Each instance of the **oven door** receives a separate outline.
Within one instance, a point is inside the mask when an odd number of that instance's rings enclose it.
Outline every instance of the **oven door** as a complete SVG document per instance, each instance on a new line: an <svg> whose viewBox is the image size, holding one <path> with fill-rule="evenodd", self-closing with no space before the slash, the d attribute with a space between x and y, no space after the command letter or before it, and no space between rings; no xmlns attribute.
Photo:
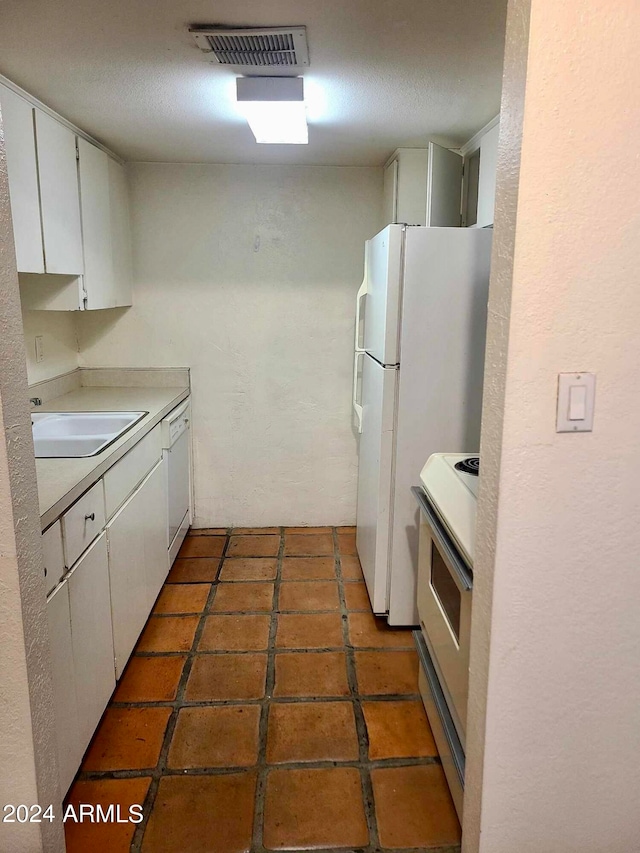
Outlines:
<svg viewBox="0 0 640 853"><path fill-rule="evenodd" d="M417 592L420 625L457 732L464 750L465 746L468 691L469 651L473 579L470 571L422 489L414 488L413 491L420 505L421 513Z"/></svg>

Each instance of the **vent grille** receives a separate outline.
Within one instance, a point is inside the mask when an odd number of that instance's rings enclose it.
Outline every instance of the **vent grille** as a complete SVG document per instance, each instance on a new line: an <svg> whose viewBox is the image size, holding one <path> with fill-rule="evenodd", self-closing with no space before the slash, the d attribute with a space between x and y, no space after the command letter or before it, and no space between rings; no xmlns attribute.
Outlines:
<svg viewBox="0 0 640 853"><path fill-rule="evenodd" d="M308 48L305 27L274 28L264 29L227 29L216 27L194 27L190 29L199 47L205 52L212 53L220 64L256 69L263 68L301 68L309 65Z"/></svg>

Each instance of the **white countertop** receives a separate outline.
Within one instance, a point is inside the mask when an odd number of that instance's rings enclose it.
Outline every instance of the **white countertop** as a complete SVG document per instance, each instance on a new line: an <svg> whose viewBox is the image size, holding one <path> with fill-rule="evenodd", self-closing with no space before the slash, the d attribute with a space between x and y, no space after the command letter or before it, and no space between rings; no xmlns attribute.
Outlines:
<svg viewBox="0 0 640 853"><path fill-rule="evenodd" d="M97 455L85 458L36 459L36 467L41 524L43 530L57 519L78 497L99 480L102 475L175 407L190 394L187 386L174 387L83 387L48 401L35 412L76 411L148 411L147 415L120 438Z"/></svg>

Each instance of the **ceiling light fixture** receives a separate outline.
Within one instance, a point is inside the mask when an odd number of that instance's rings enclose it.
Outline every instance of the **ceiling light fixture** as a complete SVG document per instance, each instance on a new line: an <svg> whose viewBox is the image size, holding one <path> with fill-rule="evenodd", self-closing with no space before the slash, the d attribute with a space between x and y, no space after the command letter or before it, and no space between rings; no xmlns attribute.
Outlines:
<svg viewBox="0 0 640 853"><path fill-rule="evenodd" d="M239 107L249 124L257 143L276 144L308 144L308 134L304 100L303 77L238 77L237 82L237 100Z"/></svg>

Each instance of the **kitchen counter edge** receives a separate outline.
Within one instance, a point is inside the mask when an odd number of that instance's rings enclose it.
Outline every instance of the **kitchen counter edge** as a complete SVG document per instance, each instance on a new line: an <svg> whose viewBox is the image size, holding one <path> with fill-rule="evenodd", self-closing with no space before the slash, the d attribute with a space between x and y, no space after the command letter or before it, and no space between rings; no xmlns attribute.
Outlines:
<svg viewBox="0 0 640 853"><path fill-rule="evenodd" d="M173 409L190 396L190 387L168 388L157 389L165 391L176 390L176 395L150 416L146 416L127 433L122 443L118 442L101 453L95 456L96 464L94 468L83 477L79 481L51 506L41 513L41 528L43 532L61 516L118 461L168 415ZM45 409L54 409L56 400L50 400ZM106 389L112 393L117 389L112 388ZM97 388L90 389L95 392ZM153 390L148 388L144 390Z"/></svg>

